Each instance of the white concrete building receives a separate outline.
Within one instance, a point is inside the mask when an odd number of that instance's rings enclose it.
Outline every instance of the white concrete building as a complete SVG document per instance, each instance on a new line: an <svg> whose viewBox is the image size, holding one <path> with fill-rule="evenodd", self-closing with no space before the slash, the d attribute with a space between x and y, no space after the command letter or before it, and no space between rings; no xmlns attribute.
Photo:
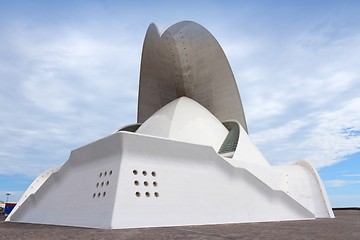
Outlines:
<svg viewBox="0 0 360 240"><path fill-rule="evenodd" d="M127 126L104 138L72 151L69 160L60 168L47 171L34 180L7 219L9 221L65 225L100 228L128 228L252 222L298 220L334 217L324 186L315 169L306 161L299 161L290 166L271 166L248 136L246 122L238 89L229 64L218 42L205 28L193 22L186 21L175 24L160 35L154 25L150 25L144 43L140 75L138 123Z"/></svg>

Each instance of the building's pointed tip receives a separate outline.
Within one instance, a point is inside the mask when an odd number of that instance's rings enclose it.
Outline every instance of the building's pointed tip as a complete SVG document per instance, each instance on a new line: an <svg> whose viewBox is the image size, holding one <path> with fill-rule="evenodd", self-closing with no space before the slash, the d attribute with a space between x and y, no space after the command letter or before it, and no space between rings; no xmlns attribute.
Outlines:
<svg viewBox="0 0 360 240"><path fill-rule="evenodd" d="M150 23L147 30L148 32L151 31L157 31L155 32L159 33L157 26L156 27L155 23L151 23L151 25Z"/></svg>

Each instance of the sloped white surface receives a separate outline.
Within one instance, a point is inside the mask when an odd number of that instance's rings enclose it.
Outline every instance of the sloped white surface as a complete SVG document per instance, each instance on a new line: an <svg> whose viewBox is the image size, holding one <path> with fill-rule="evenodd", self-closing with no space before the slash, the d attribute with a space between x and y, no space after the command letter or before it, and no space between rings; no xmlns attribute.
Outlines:
<svg viewBox="0 0 360 240"><path fill-rule="evenodd" d="M233 167L214 151L211 147L198 145L124 132L120 132L85 146L72 152L70 158L59 171L51 175L39 189L24 201L21 208L13 214L11 221L102 228L124 228L170 226L272 221L297 220L314 219L314 214L283 191L275 190L244 168Z"/></svg>
<svg viewBox="0 0 360 240"><path fill-rule="evenodd" d="M240 129L238 144L233 157L234 161L238 161L247 162L253 164L257 164L263 166L270 167L269 163L268 162L257 147L252 141L246 132L241 125L239 125Z"/></svg>
<svg viewBox="0 0 360 240"><path fill-rule="evenodd" d="M58 168L51 168L53 169L48 169L48 170L40 174L31 184L25 192L17 203L17 204L6 219L6 221L11 221L11 216L20 208L27 198L32 196L32 194L34 194L51 175L55 173L60 169Z"/></svg>
<svg viewBox="0 0 360 240"><path fill-rule="evenodd" d="M228 133L228 131L219 120L200 104L193 100L186 97L182 97L173 101L162 108L155 113L147 120L143 123L136 133L160 137L190 143L210 146L214 148L217 153Z"/></svg>

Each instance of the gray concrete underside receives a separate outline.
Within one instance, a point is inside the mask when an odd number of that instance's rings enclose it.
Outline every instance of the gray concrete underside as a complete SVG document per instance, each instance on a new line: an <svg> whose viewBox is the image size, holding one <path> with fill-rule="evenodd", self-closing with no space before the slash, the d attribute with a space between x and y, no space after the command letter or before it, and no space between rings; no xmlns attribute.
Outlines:
<svg viewBox="0 0 360 240"><path fill-rule="evenodd" d="M234 76L227 59L221 47L215 38L204 28L196 23L188 21L183 21L173 25L160 35L154 24L150 25L147 31L143 47L140 75L139 95L138 106L138 123L142 123L163 106L179 97L186 96L198 102L206 108L221 121L236 120L241 124L243 128L247 131L247 126L241 100L236 82Z"/></svg>

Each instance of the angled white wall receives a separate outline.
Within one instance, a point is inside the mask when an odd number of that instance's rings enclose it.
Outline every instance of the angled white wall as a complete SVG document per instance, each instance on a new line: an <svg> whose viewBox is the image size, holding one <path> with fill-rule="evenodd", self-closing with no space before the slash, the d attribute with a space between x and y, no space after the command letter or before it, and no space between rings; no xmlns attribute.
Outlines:
<svg viewBox="0 0 360 240"><path fill-rule="evenodd" d="M124 228L189 225L314 219L316 217L334 217L321 182L310 166L304 162L298 162L295 166L281 167L271 167L262 156L245 131L241 129L237 148L232 158L221 157L213 146L202 143L203 139L199 138L197 143L188 142L181 138L176 140L163 136L150 136L146 128L141 128L135 133L121 131L73 151L64 166L57 171L49 175L44 183L40 184L37 190L30 193L19 207L8 219L12 221L66 225L102 228ZM201 111L208 111L191 99L181 98L169 104L149 118L144 124L152 129L163 126L167 129L188 124L190 128L181 130L191 136L197 131L190 127L198 127L194 118L208 116ZM189 118L175 112L182 113L183 107L198 110ZM205 129L213 131L218 122L214 121L203 121ZM170 125L164 124L162 120L156 121L159 116L168 118Z"/></svg>
<svg viewBox="0 0 360 240"><path fill-rule="evenodd" d="M244 168L235 168L225 161L210 147L174 141L131 133L120 132L76 150L72 153L68 162L56 173L52 174L39 190L32 194L8 220L14 221L105 228L124 228L187 225L289 220L314 219L314 214L282 191L274 190Z"/></svg>

